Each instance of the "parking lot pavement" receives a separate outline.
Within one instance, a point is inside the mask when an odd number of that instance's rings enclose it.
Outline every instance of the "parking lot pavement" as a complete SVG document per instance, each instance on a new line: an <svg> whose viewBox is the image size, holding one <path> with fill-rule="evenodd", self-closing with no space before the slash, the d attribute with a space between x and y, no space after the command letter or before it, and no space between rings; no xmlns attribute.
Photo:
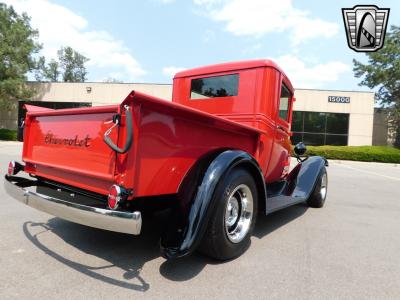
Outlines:
<svg viewBox="0 0 400 300"><path fill-rule="evenodd" d="M160 230L168 220L164 217L145 221L143 234L138 237L103 231L71 223L34 210L8 198L0 185L0 299L26 298L33 299L45 298L142 298L165 299L171 298L188 299L289 299L400 299L400 166L383 164L331 161L328 169L329 179L328 199L323 209L313 209L298 205L265 217L259 216L250 248L244 255L230 262L219 263L196 254L186 258L168 262L159 256L158 243ZM21 146L16 143L0 143L0 172L4 175L8 160L20 158Z"/></svg>

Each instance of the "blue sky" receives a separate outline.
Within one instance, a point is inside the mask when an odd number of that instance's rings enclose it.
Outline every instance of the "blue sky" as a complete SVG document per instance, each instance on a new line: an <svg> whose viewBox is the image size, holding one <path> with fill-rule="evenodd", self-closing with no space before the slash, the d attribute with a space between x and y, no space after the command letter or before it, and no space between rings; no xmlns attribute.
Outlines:
<svg viewBox="0 0 400 300"><path fill-rule="evenodd" d="M42 54L49 58L54 57L59 46L71 46L91 59L88 65L89 81L102 81L108 78L113 78L127 82L170 83L174 72L178 70L216 63L257 58L271 58L277 61L289 76L296 88L313 88L355 90L367 90L358 86L359 79L354 78L352 70L352 59L366 60L365 55L350 50L347 45L341 12L341 8L361 4L374 4L380 7L390 7L389 27L392 24L400 25L400 1L378 1L364 2L346 1L232 0L145 0L95 1L55 0L5 0L20 12L25 11L31 16L33 26L39 29L40 41L43 45Z"/></svg>

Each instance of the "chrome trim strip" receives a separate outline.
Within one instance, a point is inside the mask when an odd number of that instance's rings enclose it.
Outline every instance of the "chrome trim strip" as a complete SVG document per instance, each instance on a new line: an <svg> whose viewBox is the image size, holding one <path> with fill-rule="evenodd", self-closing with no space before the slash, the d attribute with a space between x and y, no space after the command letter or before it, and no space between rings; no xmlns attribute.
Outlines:
<svg viewBox="0 0 400 300"><path fill-rule="evenodd" d="M4 188L9 195L20 202L39 210L66 220L88 226L111 231L136 235L140 234L142 222L141 213L137 211L131 213L98 208L77 204L30 191L25 188L20 187L11 181L8 176L5 176L4 183Z"/></svg>

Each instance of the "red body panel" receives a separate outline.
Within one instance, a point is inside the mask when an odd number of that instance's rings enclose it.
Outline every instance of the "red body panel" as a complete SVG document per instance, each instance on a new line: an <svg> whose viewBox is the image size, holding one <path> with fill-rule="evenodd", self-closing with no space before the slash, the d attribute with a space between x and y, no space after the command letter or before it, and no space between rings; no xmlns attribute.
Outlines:
<svg viewBox="0 0 400 300"><path fill-rule="evenodd" d="M25 127L24 140L23 160L30 166L35 166L31 173L68 184L100 193L106 193L114 180L116 154L103 141L103 134L111 125L112 116L118 112L118 106L110 106L112 107L91 108L60 110L28 111ZM114 131L112 135L114 139L117 138L118 131Z"/></svg>
<svg viewBox="0 0 400 300"><path fill-rule="evenodd" d="M293 89L287 78L275 64L269 61L260 60L245 63L225 64L196 69L179 73L174 77L173 103L137 92L132 92L120 105L101 107L55 110L40 109L27 105L28 112L25 124L23 159L27 164L26 171L33 174L88 190L106 195L111 185L115 183L133 191L133 197L151 196L176 193L186 174L199 158L212 151L220 149L239 149L247 152L257 160L267 181L280 180L290 149L289 133L291 124L279 122L277 115L279 108L279 93L282 79L291 90ZM233 74L240 74L238 96L211 98L193 101L189 99L191 78L220 75ZM121 113L121 124L112 131L110 137L121 148L125 143L125 110L119 109L127 104L133 117L133 145L126 154L117 154L104 143L103 135L113 124L111 120L115 114ZM285 131L277 131L278 124L284 127Z"/></svg>

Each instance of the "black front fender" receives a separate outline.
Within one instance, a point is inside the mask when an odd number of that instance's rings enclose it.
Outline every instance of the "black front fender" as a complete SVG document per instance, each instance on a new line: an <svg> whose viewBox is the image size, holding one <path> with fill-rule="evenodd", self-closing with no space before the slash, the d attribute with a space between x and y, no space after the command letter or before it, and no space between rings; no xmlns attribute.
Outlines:
<svg viewBox="0 0 400 300"><path fill-rule="evenodd" d="M296 165L285 180L267 185L268 195L269 196L266 202L266 214L268 214L292 205L306 201L310 196L316 184L321 171L328 163L323 157L315 156L311 156Z"/></svg>
<svg viewBox="0 0 400 300"><path fill-rule="evenodd" d="M173 221L161 239L161 249L162 255L166 258L171 258L182 257L194 251L200 242L205 232L207 223L216 204L213 200L213 196L217 186L221 179L233 168L240 165L246 167L253 175L258 187L260 197L266 197L266 191L263 176L257 162L253 157L244 151L234 150L226 150L209 160L205 166L201 164L197 165L188 176L188 180L182 184L179 199L178 207L175 208L171 221ZM192 175L203 169L200 175ZM198 188L193 190L193 186Z"/></svg>
<svg viewBox="0 0 400 300"><path fill-rule="evenodd" d="M321 170L324 166L328 166L328 162L325 158L318 156L311 156L301 163L299 173L298 171L296 188L294 190L292 197L297 198L301 198L305 200L309 197L314 188Z"/></svg>

